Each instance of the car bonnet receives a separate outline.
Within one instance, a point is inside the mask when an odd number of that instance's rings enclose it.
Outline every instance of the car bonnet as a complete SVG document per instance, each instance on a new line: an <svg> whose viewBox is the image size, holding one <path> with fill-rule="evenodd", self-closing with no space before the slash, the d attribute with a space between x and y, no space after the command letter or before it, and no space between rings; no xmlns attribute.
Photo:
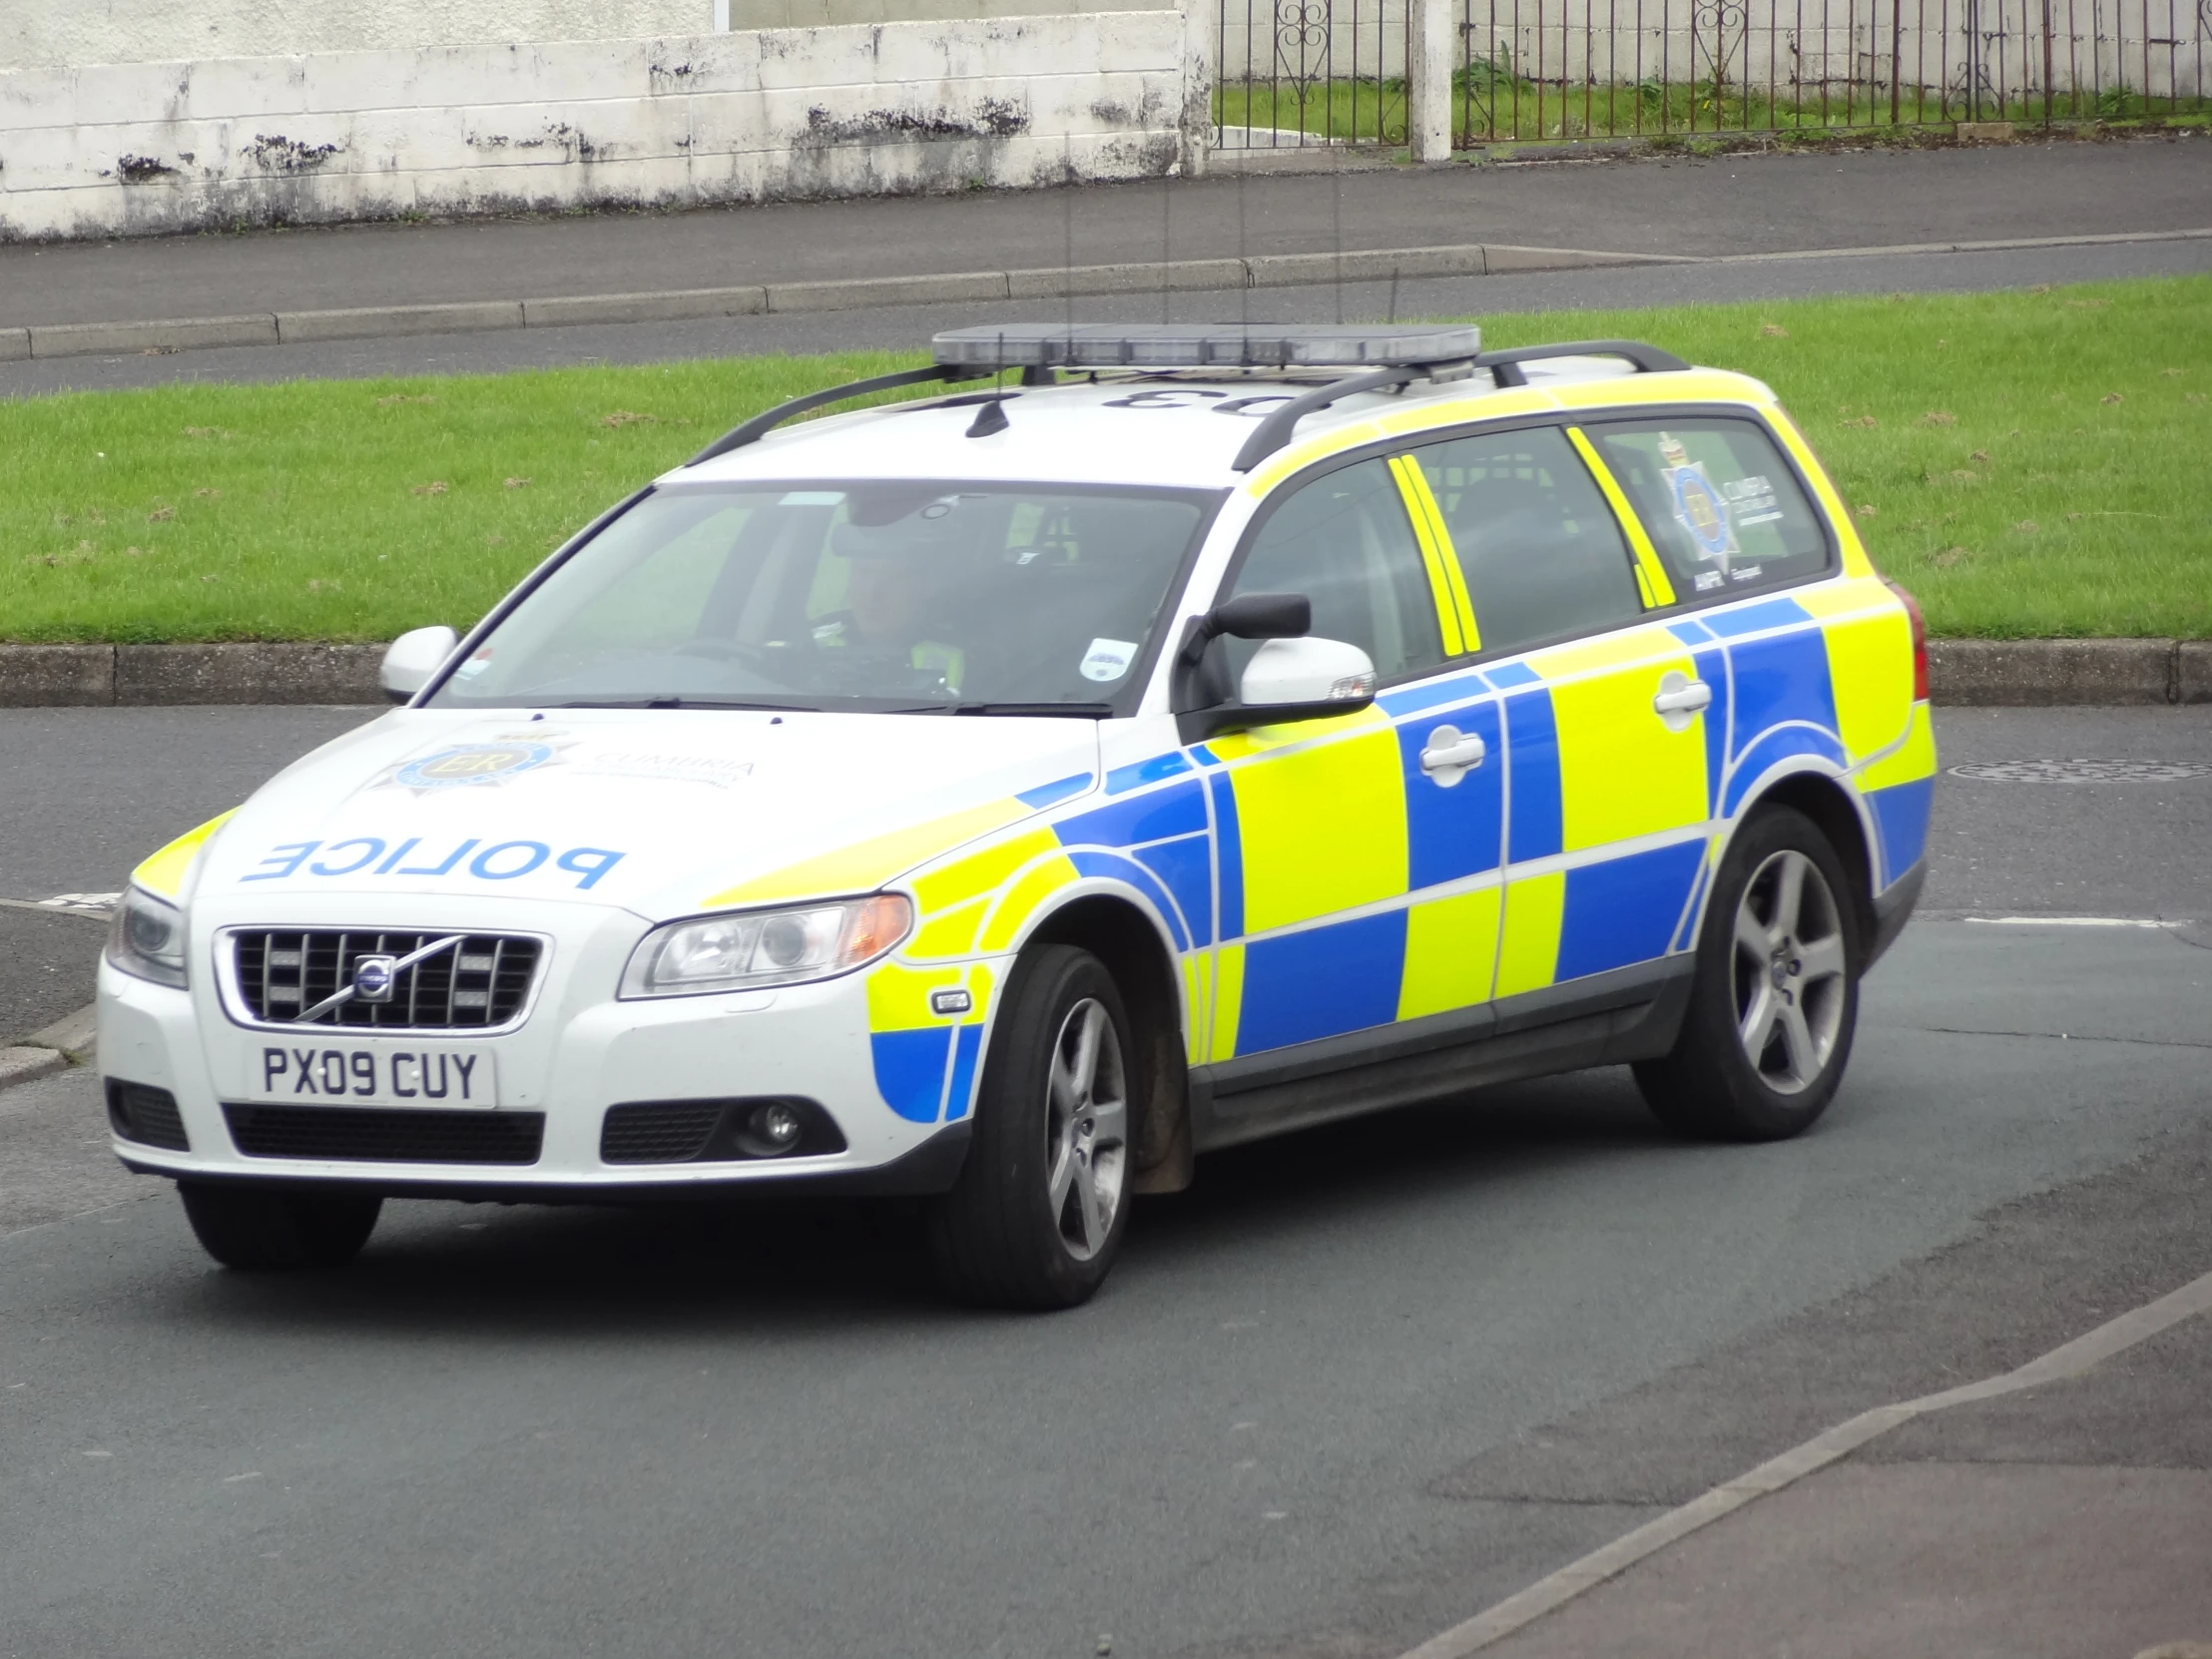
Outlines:
<svg viewBox="0 0 2212 1659"><path fill-rule="evenodd" d="M453 895L622 906L654 919L711 909L872 889L926 859L1094 787L1099 743L1094 720L746 712L398 712L294 765L253 797L207 845L192 883L195 907L229 921L276 903L289 915L354 895Z"/></svg>

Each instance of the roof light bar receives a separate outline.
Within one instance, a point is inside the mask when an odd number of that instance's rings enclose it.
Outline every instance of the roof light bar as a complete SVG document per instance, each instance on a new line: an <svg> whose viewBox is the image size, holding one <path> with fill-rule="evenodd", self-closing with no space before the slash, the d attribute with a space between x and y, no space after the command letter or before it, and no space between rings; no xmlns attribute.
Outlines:
<svg viewBox="0 0 2212 1659"><path fill-rule="evenodd" d="M1473 325L1331 325L1215 323L1175 324L1082 324L1018 323L947 330L933 336L934 357L939 365L987 372L1017 367L1126 368L1277 367L1321 366L1352 367L1446 363L1470 359L1480 352L1480 329Z"/></svg>

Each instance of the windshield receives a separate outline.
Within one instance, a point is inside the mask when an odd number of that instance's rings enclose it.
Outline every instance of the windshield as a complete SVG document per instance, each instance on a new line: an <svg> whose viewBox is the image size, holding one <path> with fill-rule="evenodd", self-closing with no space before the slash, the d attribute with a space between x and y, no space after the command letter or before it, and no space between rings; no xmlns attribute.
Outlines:
<svg viewBox="0 0 2212 1659"><path fill-rule="evenodd" d="M927 711L1023 709L1046 713L1109 713L1132 683L1175 576L1216 499L1205 492L922 481L678 487L649 494L553 571L435 692L430 706L750 706Z"/></svg>

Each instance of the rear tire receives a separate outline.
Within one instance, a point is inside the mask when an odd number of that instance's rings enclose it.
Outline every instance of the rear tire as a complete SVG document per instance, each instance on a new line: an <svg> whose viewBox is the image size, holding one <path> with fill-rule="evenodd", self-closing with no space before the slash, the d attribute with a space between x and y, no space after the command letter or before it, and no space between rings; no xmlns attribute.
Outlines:
<svg viewBox="0 0 2212 1659"><path fill-rule="evenodd" d="M929 1208L928 1235L937 1282L947 1295L972 1305L1021 1310L1062 1310L1088 1301L1107 1277L1126 1229L1133 1173L1129 1153L1134 1113L1131 1029L1113 977L1096 957L1076 947L1048 944L1018 963L1000 1007L977 1098L973 1136L955 1186Z"/></svg>
<svg viewBox="0 0 2212 1659"><path fill-rule="evenodd" d="M276 1187L262 1188L180 1181L179 1196L197 1238L212 1258L230 1269L249 1272L334 1269L351 1261L365 1244L379 1217L382 1196Z"/></svg>
<svg viewBox="0 0 2212 1659"><path fill-rule="evenodd" d="M1842 1079L1854 1036L1862 952L1845 866L1815 823L1794 809L1764 808L1741 828L1718 872L1703 923L1689 1008L1672 1052L1633 1067L1638 1086L1655 1115L1678 1133L1707 1139L1773 1141L1801 1134L1826 1110Z"/></svg>

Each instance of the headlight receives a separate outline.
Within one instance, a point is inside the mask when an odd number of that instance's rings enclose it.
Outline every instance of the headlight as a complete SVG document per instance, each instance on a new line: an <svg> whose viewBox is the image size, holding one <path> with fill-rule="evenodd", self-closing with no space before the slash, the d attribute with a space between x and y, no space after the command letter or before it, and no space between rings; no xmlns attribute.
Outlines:
<svg viewBox="0 0 2212 1659"><path fill-rule="evenodd" d="M884 893L858 899L697 918L665 925L648 934L635 949L624 975L620 994L625 998L663 997L775 986L829 977L859 967L899 944L912 925L912 906L903 895Z"/></svg>
<svg viewBox="0 0 2212 1659"><path fill-rule="evenodd" d="M107 960L119 970L164 985L183 987L187 984L184 916L179 908L134 887L126 891L116 911L105 952Z"/></svg>

